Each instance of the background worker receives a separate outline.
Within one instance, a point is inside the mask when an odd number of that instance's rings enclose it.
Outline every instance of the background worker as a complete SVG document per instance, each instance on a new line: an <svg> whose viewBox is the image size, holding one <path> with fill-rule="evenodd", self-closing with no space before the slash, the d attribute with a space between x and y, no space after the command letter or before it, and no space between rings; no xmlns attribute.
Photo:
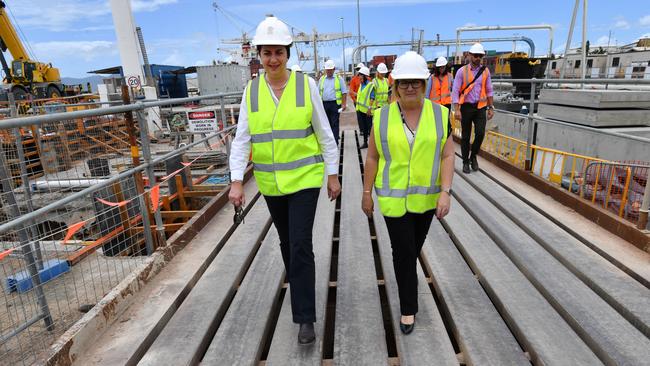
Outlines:
<svg viewBox="0 0 650 366"><path fill-rule="evenodd" d="M376 78L373 79L375 100L374 109L379 109L384 106L388 104L389 92L389 86L387 78L385 76L389 71L384 63L380 63L377 67Z"/></svg>
<svg viewBox="0 0 650 366"><path fill-rule="evenodd" d="M315 342L314 324L316 320L315 299L315 267L312 240L312 231L317 202L325 171L329 174L327 179L328 195L332 201L340 194L340 184L338 178L338 151L314 80L299 72L287 70L292 38L288 26L271 15L259 24L253 39L265 72L259 77L249 82L243 94L236 134L231 147L230 164L231 184L229 200L236 207L241 207L245 202L242 181L252 147L253 170L258 189L264 197L280 239L280 247L289 284L293 322L299 324L298 343L306 345Z"/></svg>
<svg viewBox="0 0 650 366"><path fill-rule="evenodd" d="M356 72L356 76L355 74L350 81L349 88L349 90L350 96L355 104L356 106L357 99L357 95L361 81L361 74L360 76L359 71L362 67L366 67L365 66L362 62L358 63L355 68Z"/></svg>
<svg viewBox="0 0 650 366"><path fill-rule="evenodd" d="M339 121L340 111L344 111L346 109L347 99L347 88L341 76L334 74L335 70L335 65L333 60L329 60L325 63L324 67L326 74L321 77L319 81L319 89L323 104L326 113L337 145L339 140Z"/></svg>
<svg viewBox="0 0 650 366"><path fill-rule="evenodd" d="M453 77L450 71L448 73L448 60L443 56L439 56L435 64L434 73L428 78L425 96L433 102L444 106L449 109L450 114L451 113L452 101L451 93L453 86ZM451 132L451 119L450 117L448 127Z"/></svg>
<svg viewBox="0 0 650 366"><path fill-rule="evenodd" d="M372 113L375 96L374 93L374 86L369 76L370 72L368 68L364 66L360 69L359 74L361 80L356 104L357 118L360 131L363 136L364 142L361 148L368 148L368 137L372 124Z"/></svg>
<svg viewBox="0 0 650 366"><path fill-rule="evenodd" d="M446 108L425 98L425 82L430 75L424 58L415 52L410 51L397 58L392 74L395 81L393 92L397 100L376 111L365 164L362 203L362 209L368 217L372 217L374 206L372 194L373 185L377 196L380 210L385 220L391 242L393 261L400 302L400 330L406 335L414 330L415 315L418 311L417 270L417 260L434 215L440 219L449 212L451 187L454 169L454 145L446 127L449 114Z"/></svg>
<svg viewBox="0 0 650 366"><path fill-rule="evenodd" d="M453 85L452 96L453 109L455 114L455 118L461 121L461 153L463 161L463 173L470 174L470 165L475 172L479 169L477 157L481 145L485 135L486 122L494 116L493 97L493 91L489 69L480 65L485 53L483 46L479 43L475 43L469 50L470 63L460 68L456 73ZM474 140L471 146L471 156L470 153L470 138L472 130L472 123L474 127Z"/></svg>

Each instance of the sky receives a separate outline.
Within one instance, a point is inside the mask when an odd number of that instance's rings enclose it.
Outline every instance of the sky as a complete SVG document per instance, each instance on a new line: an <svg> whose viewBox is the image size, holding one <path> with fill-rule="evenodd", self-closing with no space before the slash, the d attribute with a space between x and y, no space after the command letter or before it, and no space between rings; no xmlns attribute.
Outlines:
<svg viewBox="0 0 650 366"><path fill-rule="evenodd" d="M357 0L215 0L228 15L214 9L212 0L131 0L135 21L142 29L150 63L186 66L211 64L213 60L225 60L229 55L217 49L231 46L220 44L220 40L240 37L242 30L251 33L266 14L273 14L298 30L310 33L315 28L321 33L348 32L356 37L345 41L335 41L319 46L318 54L332 59L342 68L344 47L346 62L350 63L352 51L357 44ZM435 40L438 33L443 41L455 39L457 26L550 24L554 27L553 53L564 53L574 2L569 0L525 1L518 0L484 1L460 0L359 0L362 42L380 43L412 40L412 28L424 30L424 40ZM119 65L120 61L109 0L5 0L14 24L37 60L50 63L59 68L63 77L86 77L87 71ZM592 46L632 43L643 35L650 37L650 6L640 6L642 0L597 1L588 2L587 38ZM545 30L512 30L471 32L463 33L462 38L487 38L524 36L534 39L537 55L547 54L549 45L549 32ZM368 48L367 56L402 53L410 49L405 47ZM578 46L581 40L582 12L580 8L571 46ZM486 49L504 51L513 50L513 42L485 43ZM448 54L445 47L427 47L424 51L426 59ZM305 70L313 69L313 61L299 63L294 50L289 64L300 63ZM516 43L516 50L528 52L528 46L524 43ZM313 48L304 45L299 49L305 54L313 54Z"/></svg>

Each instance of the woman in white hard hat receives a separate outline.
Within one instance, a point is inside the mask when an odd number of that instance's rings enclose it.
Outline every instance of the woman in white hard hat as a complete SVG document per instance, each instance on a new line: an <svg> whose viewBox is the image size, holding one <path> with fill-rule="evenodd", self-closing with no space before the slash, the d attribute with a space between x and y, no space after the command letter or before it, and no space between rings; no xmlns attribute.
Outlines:
<svg viewBox="0 0 650 366"><path fill-rule="evenodd" d="M371 80L369 68L364 66L359 70L360 84L357 95L356 107L358 124L360 131L363 136L364 142L361 148L368 148L368 138L372 125L372 112L375 98L374 85Z"/></svg>
<svg viewBox="0 0 650 366"><path fill-rule="evenodd" d="M441 219L449 212L451 188L454 169L454 145L447 128L448 112L446 108L425 98L425 82L430 75L424 57L410 51L396 59L392 74L395 81L393 92L396 100L375 113L366 160L362 209L368 217L372 216L374 208L372 193L373 186L377 196L380 210L385 219L391 242L394 268L399 292L401 316L399 329L406 335L413 331L418 306L417 297L417 259L434 216Z"/></svg>
<svg viewBox="0 0 650 366"><path fill-rule="evenodd" d="M385 77L388 72L388 68L384 63L380 63L377 67L376 78L372 80L374 84L375 100L374 109L379 109L384 106L388 104L389 96L389 84L387 78Z"/></svg>
<svg viewBox="0 0 650 366"><path fill-rule="evenodd" d="M287 25L271 15L259 24L253 39L265 72L259 77L249 82L242 98L237 130L231 149L230 164L232 182L229 198L236 208L245 203L242 181L251 148L254 174L258 188L263 195L280 238L280 246L290 288L293 322L301 325L297 338L300 344L312 344L315 340L314 323L316 319L315 296L315 267L312 246L312 230L319 193L326 171L328 175L327 184L329 198L334 201L340 193L340 184L338 178L338 153L335 141L326 116L315 81L300 72L286 70L292 39Z"/></svg>
<svg viewBox="0 0 650 366"><path fill-rule="evenodd" d="M453 76L448 70L448 61L443 55L437 58L435 65L434 72L428 79L425 94L425 96L433 102L442 105L448 109L451 115L452 98L451 94L453 87ZM450 118L448 127L451 131L451 120Z"/></svg>

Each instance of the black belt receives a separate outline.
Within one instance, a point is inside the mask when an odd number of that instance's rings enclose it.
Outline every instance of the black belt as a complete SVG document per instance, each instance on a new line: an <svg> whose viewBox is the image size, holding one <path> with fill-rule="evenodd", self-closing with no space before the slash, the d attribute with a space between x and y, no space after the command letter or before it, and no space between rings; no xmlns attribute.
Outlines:
<svg viewBox="0 0 650 366"><path fill-rule="evenodd" d="M464 103L461 105L468 105L472 106L477 109L479 109L478 106L479 103L478 102L476 103ZM480 109L486 108L484 107Z"/></svg>
<svg viewBox="0 0 650 366"><path fill-rule="evenodd" d="M335 100L330 100L332 101L322 101L325 103L337 103L337 104L339 103Z"/></svg>

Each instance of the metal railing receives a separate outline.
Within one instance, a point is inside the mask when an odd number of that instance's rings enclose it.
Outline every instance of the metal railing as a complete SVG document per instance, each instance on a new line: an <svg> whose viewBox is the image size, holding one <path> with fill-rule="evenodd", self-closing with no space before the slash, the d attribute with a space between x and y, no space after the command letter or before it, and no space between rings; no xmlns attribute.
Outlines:
<svg viewBox="0 0 650 366"><path fill-rule="evenodd" d="M37 361L40 353L123 279L133 271L158 247L166 245L166 238L181 227L201 205L201 197L217 194L203 187L193 187L204 181L227 182L227 169L223 168L227 159L229 135L234 132L235 126L228 126L226 98L240 98L242 93L227 93L186 98L139 102L111 107L12 118L0 120L0 279L3 285L0 310L0 363L29 365ZM146 121L150 108L191 103L202 100L215 100L214 110L225 129L190 142L179 148L152 141ZM16 104L10 103L11 115L17 115ZM196 178L187 173L190 169L201 177Z"/></svg>

